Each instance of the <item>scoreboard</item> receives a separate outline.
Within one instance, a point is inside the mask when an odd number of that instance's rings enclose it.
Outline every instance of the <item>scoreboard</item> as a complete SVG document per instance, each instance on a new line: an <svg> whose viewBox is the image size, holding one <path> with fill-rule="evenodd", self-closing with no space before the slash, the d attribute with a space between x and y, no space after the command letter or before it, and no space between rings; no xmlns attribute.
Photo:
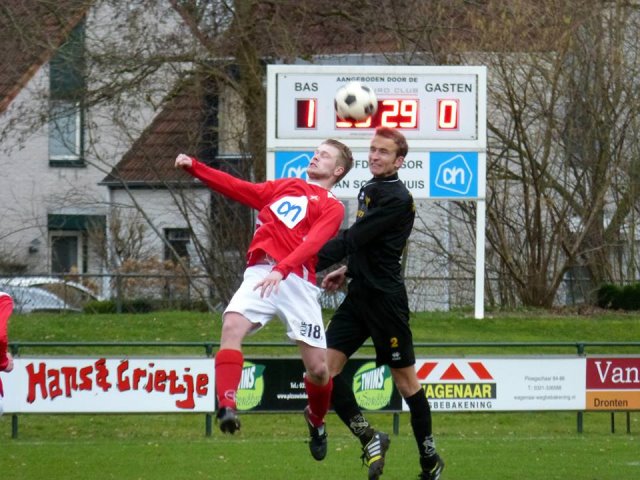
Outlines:
<svg viewBox="0 0 640 480"><path fill-rule="evenodd" d="M486 68L482 66L391 66L269 65L267 72L267 177L271 179L297 175L302 176L315 148L325 139L334 138L344 142L354 151L355 167L333 190L339 198L355 198L360 187L370 176L367 159L369 143L376 127L387 126L402 131L409 143L409 152L400 176L416 198L435 198L476 199L484 196L484 157L486 150ZM378 109L374 115L363 121L346 121L336 116L334 101L336 90L351 81L358 81L374 90L378 100Z"/></svg>

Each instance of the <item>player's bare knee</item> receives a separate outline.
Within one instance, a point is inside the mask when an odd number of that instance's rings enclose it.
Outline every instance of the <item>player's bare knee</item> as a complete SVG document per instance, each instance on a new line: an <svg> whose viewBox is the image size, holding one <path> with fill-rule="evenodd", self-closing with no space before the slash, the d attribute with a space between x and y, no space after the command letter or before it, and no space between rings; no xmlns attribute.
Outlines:
<svg viewBox="0 0 640 480"><path fill-rule="evenodd" d="M392 368L391 371L394 382L399 392L404 399L411 396L420 390L421 386L416 377L414 367L406 367L404 368L396 369Z"/></svg>
<svg viewBox="0 0 640 480"><path fill-rule="evenodd" d="M311 382L317 385L325 385L329 380L329 372L326 364L310 365L306 371L307 377Z"/></svg>
<svg viewBox="0 0 640 480"><path fill-rule="evenodd" d="M251 324L246 318L239 314L235 313L225 315L221 333L221 341L223 342L236 344L242 341L250 329Z"/></svg>

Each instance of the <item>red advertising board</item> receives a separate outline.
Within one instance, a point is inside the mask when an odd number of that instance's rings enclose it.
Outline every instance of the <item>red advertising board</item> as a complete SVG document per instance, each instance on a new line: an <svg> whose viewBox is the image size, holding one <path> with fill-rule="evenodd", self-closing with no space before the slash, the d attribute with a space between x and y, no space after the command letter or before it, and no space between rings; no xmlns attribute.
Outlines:
<svg viewBox="0 0 640 480"><path fill-rule="evenodd" d="M587 361L586 384L586 410L640 410L640 357L589 357Z"/></svg>

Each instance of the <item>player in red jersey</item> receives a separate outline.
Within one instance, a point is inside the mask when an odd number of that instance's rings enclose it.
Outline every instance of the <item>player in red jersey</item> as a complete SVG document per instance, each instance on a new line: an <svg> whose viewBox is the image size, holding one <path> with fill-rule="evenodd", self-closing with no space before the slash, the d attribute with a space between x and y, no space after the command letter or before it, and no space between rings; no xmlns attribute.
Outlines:
<svg viewBox="0 0 640 480"><path fill-rule="evenodd" d="M298 344L305 369L304 381L309 400L305 413L311 437L310 448L312 455L318 460L324 459L327 447L324 417L329 409L332 385L326 361L326 339L318 298L319 288L315 285L317 254L321 247L338 232L344 216L344 207L329 190L348 173L354 163L350 149L340 142L329 138L318 146L307 169L307 181L299 178L289 178L257 183L248 182L207 166L193 158L183 154L178 155L174 164L201 180L212 189L258 211L256 229L247 253L247 265L242 283L224 312L220 349L215 358L215 381L218 404L217 421L222 432L233 433L241 427L236 411L236 395L241 378L243 364L242 343L244 338L262 327L277 315L287 327L287 336Z"/></svg>
<svg viewBox="0 0 640 480"><path fill-rule="evenodd" d="M8 336L7 332L8 328L8 321L13 309L13 300L8 294L0 291L0 371L5 371L10 372L13 368L13 360L11 354L7 351L8 345ZM2 382L0 379L0 416L3 410L2 405L2 401L4 394Z"/></svg>

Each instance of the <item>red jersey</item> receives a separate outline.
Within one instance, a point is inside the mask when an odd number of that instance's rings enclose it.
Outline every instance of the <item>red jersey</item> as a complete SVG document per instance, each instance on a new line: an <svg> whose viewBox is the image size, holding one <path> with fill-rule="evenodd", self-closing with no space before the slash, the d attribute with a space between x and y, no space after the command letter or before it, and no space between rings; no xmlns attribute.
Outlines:
<svg viewBox="0 0 640 480"><path fill-rule="evenodd" d="M298 178L289 178L257 183L252 183L232 176L226 173L209 167L193 158L193 166L186 170L214 190L226 196L258 211L255 232L247 253L247 266L254 265L263 258L265 254L273 258L276 263L273 269L279 271L285 279L289 273L293 273L315 284L316 276L317 253L326 242L337 234L344 216L344 206L331 192L322 187Z"/></svg>

